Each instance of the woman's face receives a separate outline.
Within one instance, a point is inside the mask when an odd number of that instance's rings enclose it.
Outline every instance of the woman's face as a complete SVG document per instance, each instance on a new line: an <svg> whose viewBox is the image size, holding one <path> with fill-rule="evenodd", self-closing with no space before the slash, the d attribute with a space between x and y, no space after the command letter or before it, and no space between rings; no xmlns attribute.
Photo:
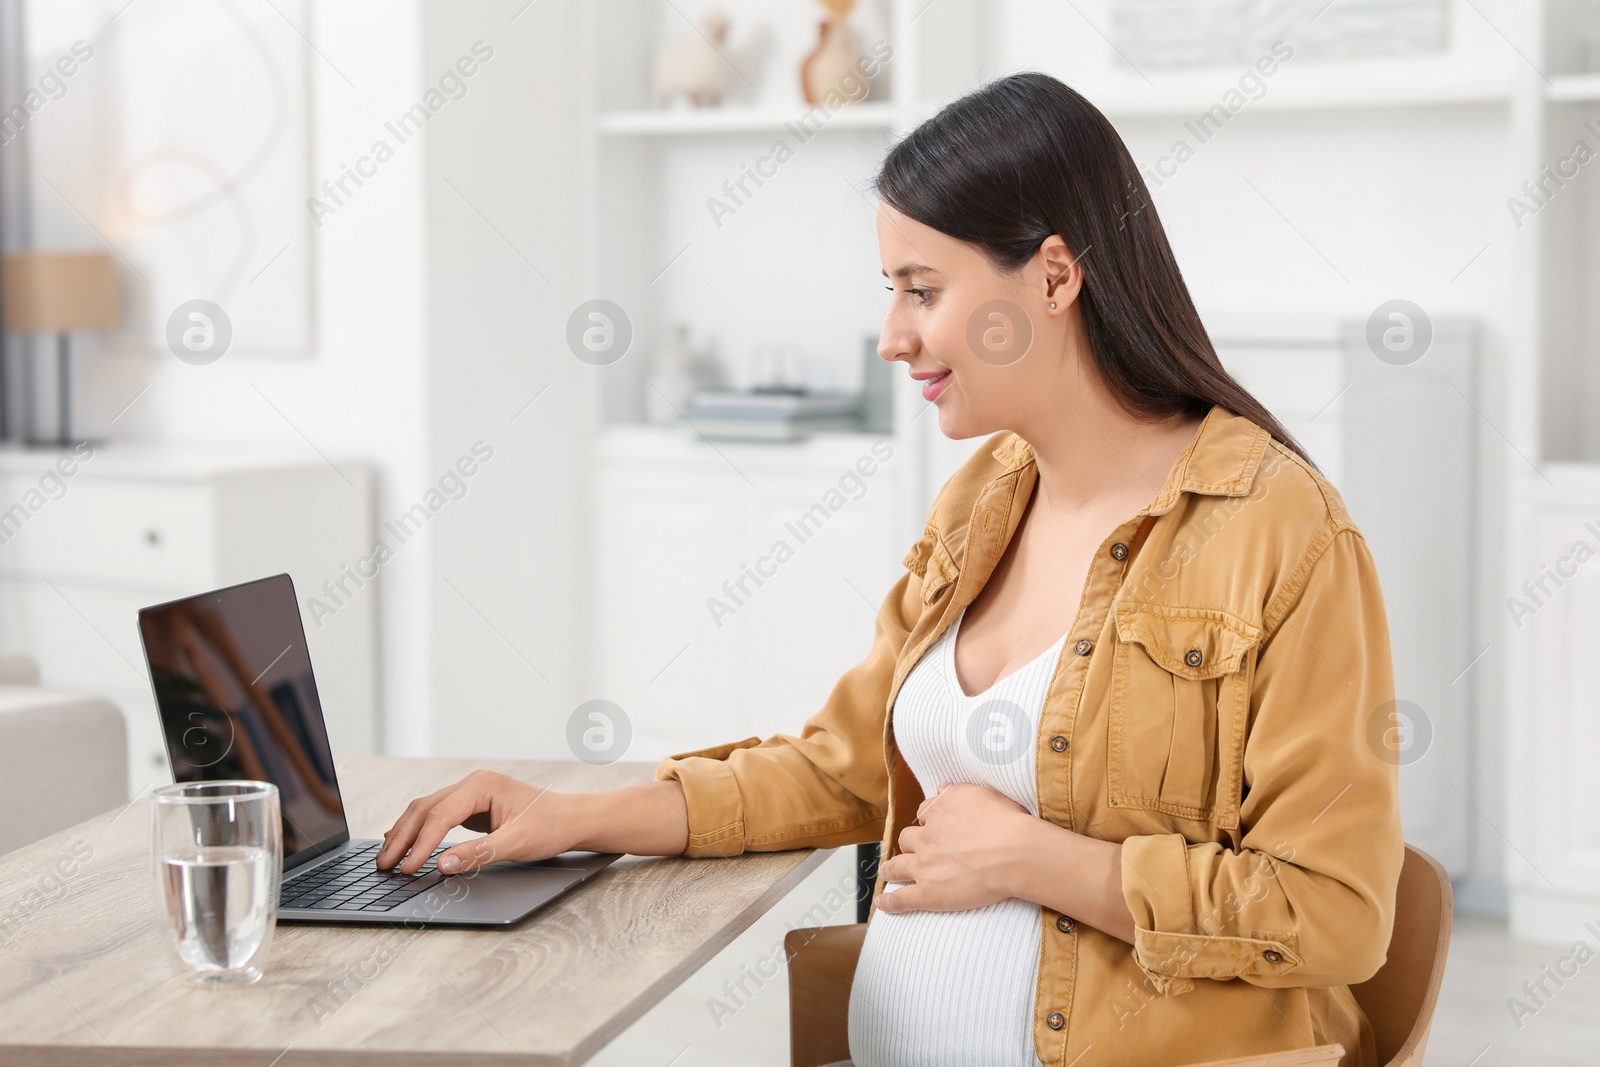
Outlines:
<svg viewBox="0 0 1600 1067"><path fill-rule="evenodd" d="M941 431L949 438L964 439L1008 429L1021 433L1032 418L1059 406L1077 375L1062 372L1084 352L1076 300L1082 273L1059 237L1051 236L1015 277L1000 274L975 247L911 219L886 204L879 204L877 227L883 271L893 289L877 352L885 360L906 362L912 378L920 382L923 396L937 407Z"/></svg>

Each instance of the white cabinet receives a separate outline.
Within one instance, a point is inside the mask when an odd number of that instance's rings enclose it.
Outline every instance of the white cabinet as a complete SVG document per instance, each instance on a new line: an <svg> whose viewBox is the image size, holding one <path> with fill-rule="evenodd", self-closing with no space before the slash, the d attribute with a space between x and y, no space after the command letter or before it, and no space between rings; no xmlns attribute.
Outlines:
<svg viewBox="0 0 1600 1067"><path fill-rule="evenodd" d="M1532 477L1524 481L1507 605L1512 684L1507 708L1508 778L1507 873L1513 934L1528 939L1566 945L1600 905L1600 780L1593 765L1600 748L1600 605L1600 465L1551 462L1542 469L1549 482Z"/></svg>
<svg viewBox="0 0 1600 1067"><path fill-rule="evenodd" d="M371 549L373 500L370 471L362 464L251 454L228 455L101 445L70 452L0 449L0 649L34 656L50 688L102 695L116 702L128 720L130 791L170 780L136 622L141 607L284 571L295 579L332 744L342 754L373 752L376 744L375 589L358 590L318 627L311 619L307 600Z"/></svg>
<svg viewBox="0 0 1600 1067"><path fill-rule="evenodd" d="M794 445L710 443L670 430L618 426L601 434L593 555L595 602L591 697L610 700L623 709L633 730L628 758L651 759L689 748L780 732L795 733L824 700L840 674L862 658L870 647L877 604L902 571L900 561L920 533L921 514L909 519L904 497L914 466L892 439L863 434L822 435Z"/></svg>

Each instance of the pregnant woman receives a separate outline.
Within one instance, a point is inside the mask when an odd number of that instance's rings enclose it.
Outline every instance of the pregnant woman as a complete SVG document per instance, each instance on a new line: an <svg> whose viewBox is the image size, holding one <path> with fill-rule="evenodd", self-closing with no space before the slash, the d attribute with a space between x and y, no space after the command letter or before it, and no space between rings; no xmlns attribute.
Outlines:
<svg viewBox="0 0 1600 1067"><path fill-rule="evenodd" d="M1346 1067L1375 1065L1372 1029L1349 991L1385 961L1403 852L1394 755L1368 738L1394 701L1390 640L1373 558L1339 495L1272 416L1220 366L1133 161L1106 118L1060 81L1031 72L1000 79L946 107L890 150L877 179L879 248L891 294L878 352L908 367L949 438L988 437L942 489L876 616L874 644L797 734L749 739L664 759L653 783L597 794L561 794L484 771L412 803L390 831L378 865L414 870L458 823L493 832L442 854L441 871L578 849L704 857L881 840L883 863L849 1005L849 1043L855 1067L1172 1065L1340 1041Z"/></svg>

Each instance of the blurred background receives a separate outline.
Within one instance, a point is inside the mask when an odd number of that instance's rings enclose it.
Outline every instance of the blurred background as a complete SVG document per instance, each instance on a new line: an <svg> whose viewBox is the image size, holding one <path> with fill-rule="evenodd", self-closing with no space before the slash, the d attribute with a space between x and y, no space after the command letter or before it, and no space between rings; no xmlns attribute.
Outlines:
<svg viewBox="0 0 1600 1067"><path fill-rule="evenodd" d="M943 439L917 393L873 354L885 306L869 182L888 145L959 93L1023 68L1060 76L1106 112L1133 151L1224 364L1285 421L1344 495L1379 560L1394 639L1407 839L1444 861L1454 877L1459 930L1429 1063L1589 1063L1600 1040L1600 967L1570 963L1577 941L1600 953L1600 672L1600 367L1594 248L1600 225L1600 3L1588 0L699 0L4 0L0 6L0 240L5 251L0 417L0 652L28 657L46 689L110 698L126 717L125 771L108 788L132 798L167 776L133 612L143 605L284 570L294 576L336 752L651 761L692 747L797 730L870 643L873 616L943 479L977 444ZM847 849L596 1062L764 1063L784 1057L782 975L742 998L723 991L852 868Z"/></svg>

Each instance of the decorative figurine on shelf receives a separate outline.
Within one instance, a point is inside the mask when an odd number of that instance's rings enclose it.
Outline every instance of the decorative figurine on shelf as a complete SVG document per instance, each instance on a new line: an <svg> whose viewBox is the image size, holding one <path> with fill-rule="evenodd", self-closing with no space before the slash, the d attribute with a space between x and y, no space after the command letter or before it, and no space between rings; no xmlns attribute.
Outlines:
<svg viewBox="0 0 1600 1067"><path fill-rule="evenodd" d="M813 105L823 102L831 92L848 101L858 101L866 98L870 87L861 76L862 49L858 37L846 22L856 0L818 0L828 11L828 17L819 24L818 46L802 61L800 72L801 91L806 102Z"/></svg>
<svg viewBox="0 0 1600 1067"><path fill-rule="evenodd" d="M656 90L658 105L664 109L671 107L677 98L684 97L693 108L720 106L728 83L729 63L723 53L729 30L729 19L719 8L711 7L704 12L699 23L700 32L671 38L661 45L657 55Z"/></svg>

